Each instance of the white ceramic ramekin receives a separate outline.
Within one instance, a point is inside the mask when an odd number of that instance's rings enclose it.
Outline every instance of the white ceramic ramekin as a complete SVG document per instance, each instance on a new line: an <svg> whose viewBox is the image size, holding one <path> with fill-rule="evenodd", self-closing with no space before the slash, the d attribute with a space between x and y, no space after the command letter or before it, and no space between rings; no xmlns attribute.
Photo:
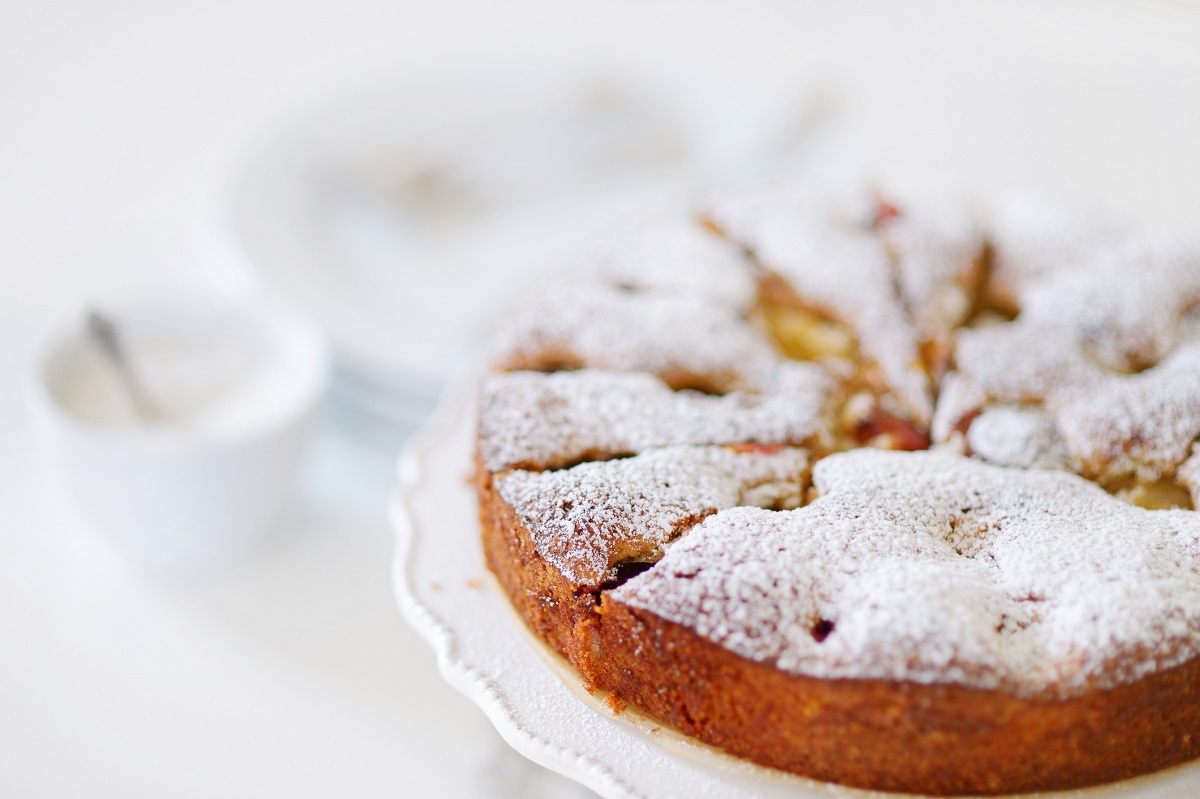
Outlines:
<svg viewBox="0 0 1200 799"><path fill-rule="evenodd" d="M325 337L315 325L282 308L259 305L235 305L214 296L189 295L114 304L103 309L118 321L128 341L192 335L205 330L242 331L270 369L246 396L236 396L224 423L194 426L138 425L106 426L87 421L64 400L63 387L87 346L82 315L59 326L38 348L26 378L26 397L43 462L65 499L83 519L134 560L155 567L187 567L223 560L250 546L272 528L291 495L328 381L329 355Z"/></svg>

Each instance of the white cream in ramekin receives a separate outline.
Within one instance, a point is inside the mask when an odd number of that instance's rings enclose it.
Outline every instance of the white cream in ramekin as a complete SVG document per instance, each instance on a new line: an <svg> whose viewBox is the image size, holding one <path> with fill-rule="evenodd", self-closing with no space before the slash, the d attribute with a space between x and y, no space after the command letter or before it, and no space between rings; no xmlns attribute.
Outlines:
<svg viewBox="0 0 1200 799"><path fill-rule="evenodd" d="M183 566L218 560L245 547L273 526L291 493L328 379L328 348L319 328L278 307L234 305L216 297L200 295L114 304L100 309L117 323L127 357L157 412L150 420L140 417L117 373L86 334L82 314L59 328L38 351L28 377L26 395L44 461L66 497L83 518L138 561L154 565Z"/></svg>

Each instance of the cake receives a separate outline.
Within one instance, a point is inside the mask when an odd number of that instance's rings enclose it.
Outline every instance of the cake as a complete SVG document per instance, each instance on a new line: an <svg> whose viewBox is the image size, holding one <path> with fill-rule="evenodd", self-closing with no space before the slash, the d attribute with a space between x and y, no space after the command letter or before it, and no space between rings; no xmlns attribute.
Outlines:
<svg viewBox="0 0 1200 799"><path fill-rule="evenodd" d="M486 561L527 626L575 667L586 687L736 756L807 777L871 789L945 795L1069 789L1124 779L1188 761L1200 754L1200 479L1200 251L1165 233L1138 229L1100 214L1015 195L975 206L953 190L893 181L822 182L775 177L714 194L692 213L648 221L533 293L507 323L480 389L476 480Z"/></svg>

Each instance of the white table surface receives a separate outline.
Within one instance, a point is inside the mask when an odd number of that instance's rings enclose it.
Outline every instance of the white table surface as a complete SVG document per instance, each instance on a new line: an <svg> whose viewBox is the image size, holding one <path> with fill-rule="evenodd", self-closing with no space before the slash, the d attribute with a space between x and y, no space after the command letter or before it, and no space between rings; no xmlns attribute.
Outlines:
<svg viewBox="0 0 1200 799"><path fill-rule="evenodd" d="M1200 231L1200 48L1195 48L1196 5L1162 2L1076 5L1055 3L920 4L594 0L590 2L341 0L215 0L193 2L7 3L0 16L0 602L0 796L236 797L569 795L575 791L530 773L511 757L478 710L439 680L431 653L395 612L389 581L391 541L384 514L394 455L351 442L327 425L316 441L303 487L272 545L237 566L182 578L148 575L117 557L68 511L37 469L17 383L34 333L50 318L95 297L193 282L203 276L203 244L221 183L254 140L314 99L380 76L427 74L464 62L579 56L668 69L758 92L819 83L839 96L861 153L884 164L959 176L970 185L1018 184L1106 203L1196 236Z"/></svg>

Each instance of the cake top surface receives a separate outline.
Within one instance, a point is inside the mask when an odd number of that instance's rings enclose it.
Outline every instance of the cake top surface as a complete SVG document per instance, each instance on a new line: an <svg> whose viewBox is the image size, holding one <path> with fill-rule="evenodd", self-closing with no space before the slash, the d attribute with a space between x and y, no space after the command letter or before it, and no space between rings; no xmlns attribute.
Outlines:
<svg viewBox="0 0 1200 799"><path fill-rule="evenodd" d="M536 291L499 346L498 373L484 379L480 403L479 458L548 561L579 586L603 586L616 599L679 622L747 657L805 675L962 683L1032 694L1114 685L1200 654L1197 517L1200 500L1200 250L1166 234L1134 228L1093 212L1012 196L977 211L952 192L891 182L827 185L768 179L710 198L695 219L671 218L647 225L593 257L577 275ZM819 498L794 511L780 498L804 479L813 463ZM619 587L621 564L658 562ZM865 442L883 448L938 448L915 454L853 449ZM732 454L746 443L788 449Z"/></svg>
<svg viewBox="0 0 1200 799"><path fill-rule="evenodd" d="M1090 687L1109 687L1195 656L1200 648L1200 518L1188 511L1150 511L1129 505L1071 474L992 466L946 452L893 453L866 449L831 456L816 463L813 479L819 498L803 508L782 513L740 507L715 514L673 545L656 567L615 590L614 598L686 626L744 656L794 673L826 678L861 678L962 683L1032 694L1050 691L1068 695Z"/></svg>
<svg viewBox="0 0 1200 799"><path fill-rule="evenodd" d="M1055 270L1042 269L1039 279L1025 282L1021 313L1012 323L961 331L955 355L956 371L942 393L934 427L935 438L948 438L948 430L969 414L998 403L1041 407L1060 434L1070 468L1105 485L1127 478L1150 481L1173 475L1200 431L1200 253L1169 236L1140 234L1127 239L1080 263L1064 262Z"/></svg>
<svg viewBox="0 0 1200 799"><path fill-rule="evenodd" d="M676 388L695 388L714 393L761 388L765 376L782 359L770 341L749 325L736 308L713 301L700 294L670 292L570 279L550 284L537 292L525 306L517 310L500 342L503 368L540 370L583 367L643 372L657 375Z"/></svg>
<svg viewBox="0 0 1200 799"><path fill-rule="evenodd" d="M810 184L784 179L769 179L712 197L703 213L731 238L751 250L761 265L781 275L792 287L801 302L843 322L854 331L863 355L879 365L896 404L915 421L927 425L932 411L932 387L922 361L921 343L946 337L971 311L970 289L977 280L983 239L968 208L957 193L923 186L873 185L864 181L841 184Z"/></svg>
<svg viewBox="0 0 1200 799"><path fill-rule="evenodd" d="M690 391L675 392L652 375L591 369L558 373L514 372L486 377L481 392L479 451L483 466L493 473L515 468L540 470L558 468L580 462L622 456L673 444L787 444L808 446L823 452L831 446L830 403L836 387L832 378L818 365L801 363L780 363L762 394L735 393L717 397Z"/></svg>

